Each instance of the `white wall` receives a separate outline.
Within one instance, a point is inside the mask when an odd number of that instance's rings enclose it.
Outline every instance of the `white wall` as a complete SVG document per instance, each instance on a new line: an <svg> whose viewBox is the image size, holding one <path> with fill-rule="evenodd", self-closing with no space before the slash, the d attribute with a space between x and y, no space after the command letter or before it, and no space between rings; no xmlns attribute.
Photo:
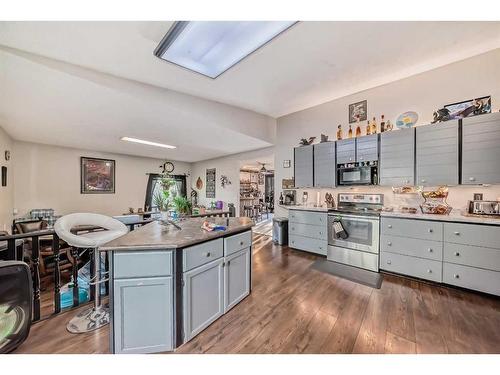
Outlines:
<svg viewBox="0 0 500 375"><path fill-rule="evenodd" d="M274 147L269 147L263 149L247 152L195 163L191 164L191 176L192 188L198 192L198 203L209 207L211 201L215 201L220 200L224 202L226 207L227 203L234 203L236 208L236 215L239 215L240 167L248 160L261 160L274 154ZM206 198L206 169L216 168L216 199ZM227 176L231 182L231 185L228 185L224 188L221 187L220 177L223 175ZM197 177L201 177L203 184L203 188L199 191L196 186Z"/></svg>
<svg viewBox="0 0 500 375"><path fill-rule="evenodd" d="M321 133L329 135L331 139L335 139L337 125L342 124L345 131L348 127L348 105L362 100L367 100L369 120L376 115L379 124L381 113L394 124L398 115L406 111L416 111L419 115L418 125L431 122L433 111L447 104L491 94L493 109L498 111L500 98L500 48L491 52L408 78L342 98L279 118L277 122L277 131L275 151L275 185L276 197L280 197L282 178L293 178L293 147L298 145L299 139L315 136L319 139ZM462 187L451 188L449 201L455 206L463 207L472 196L472 192L485 192L485 199L495 199L500 196L500 186L468 188ZM392 190L380 187L369 190L384 192L387 204L391 204ZM292 160L291 168L287 169L282 168L283 160ZM328 189L335 195L341 191L346 191L346 188ZM312 203L316 198L315 193L309 193L309 199ZM278 209L278 215L286 215L286 211ZM302 194L299 190L298 194L299 200ZM322 191L323 200L325 191Z"/></svg>
<svg viewBox="0 0 500 375"><path fill-rule="evenodd" d="M12 146L13 142L10 136L0 127L0 166L7 166L7 186L5 187L0 186L0 230L6 230L10 232L13 216L12 217L14 199L13 178L12 158L9 162L5 160L5 151L8 150L12 152Z"/></svg>
<svg viewBox="0 0 500 375"><path fill-rule="evenodd" d="M92 212L110 215L117 215L127 212L129 207L143 208L148 178L147 173L160 173L159 167L165 160L100 152L23 142L15 142L13 159L14 165L14 207L18 209L18 216L22 216L28 213L32 208L52 208L60 215L75 212ZM116 194L80 194L80 160L81 156L115 159L116 163ZM190 173L190 163L174 162L175 167L174 174ZM188 176L187 187L192 183Z"/></svg>

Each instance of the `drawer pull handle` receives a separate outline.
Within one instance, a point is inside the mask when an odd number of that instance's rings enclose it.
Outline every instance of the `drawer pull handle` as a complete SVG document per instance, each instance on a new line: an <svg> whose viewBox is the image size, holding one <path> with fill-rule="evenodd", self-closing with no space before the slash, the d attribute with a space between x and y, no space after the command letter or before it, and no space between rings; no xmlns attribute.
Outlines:
<svg viewBox="0 0 500 375"><path fill-rule="evenodd" d="M228 266L230 266L230 259L227 263Z"/></svg>
<svg viewBox="0 0 500 375"><path fill-rule="evenodd" d="M240 241L240 246L243 246L244 244L244 242L242 241Z"/></svg>
<svg viewBox="0 0 500 375"><path fill-rule="evenodd" d="M322 246L319 246L319 250L322 250Z"/></svg>
<svg viewBox="0 0 500 375"><path fill-rule="evenodd" d="M469 180L469 181L473 181L476 179L474 177L470 177Z"/></svg>
<svg viewBox="0 0 500 375"><path fill-rule="evenodd" d="M428 252L432 253L433 251L433 249L432 248L428 248Z"/></svg>
<svg viewBox="0 0 500 375"><path fill-rule="evenodd" d="M424 183L427 181L424 179L422 179L421 182Z"/></svg>
<svg viewBox="0 0 500 375"><path fill-rule="evenodd" d="M390 264L388 265L392 264L391 260L387 260L387 264Z"/></svg>
<svg viewBox="0 0 500 375"><path fill-rule="evenodd" d="M458 257L459 255L460 257L460 253L459 252L455 252L454 255Z"/></svg>
<svg viewBox="0 0 500 375"><path fill-rule="evenodd" d="M460 236L460 232L456 231L453 233L458 236L459 234Z"/></svg>
<svg viewBox="0 0 500 375"><path fill-rule="evenodd" d="M389 223L388 228L392 228L392 225L390 224Z"/></svg>
<svg viewBox="0 0 500 375"><path fill-rule="evenodd" d="M428 231L429 233L433 233L433 229L431 228L429 228Z"/></svg>
<svg viewBox="0 0 500 375"><path fill-rule="evenodd" d="M210 254L212 253L209 252L205 253L206 258L207 257L210 257L212 255Z"/></svg>
<svg viewBox="0 0 500 375"><path fill-rule="evenodd" d="M322 235L324 233L320 232L319 231L319 235Z"/></svg>
<svg viewBox="0 0 500 375"><path fill-rule="evenodd" d="M459 279L459 275L458 274L454 274L454 277L455 279Z"/></svg>
<svg viewBox="0 0 500 375"><path fill-rule="evenodd" d="M388 246L392 246L392 242L388 242L387 244Z"/></svg>
<svg viewBox="0 0 500 375"><path fill-rule="evenodd" d="M431 274L429 273L432 273L432 271L433 270L429 269L428 268L427 273Z"/></svg>
<svg viewBox="0 0 500 375"><path fill-rule="evenodd" d="M292 239L291 243L294 244L295 243Z"/></svg>

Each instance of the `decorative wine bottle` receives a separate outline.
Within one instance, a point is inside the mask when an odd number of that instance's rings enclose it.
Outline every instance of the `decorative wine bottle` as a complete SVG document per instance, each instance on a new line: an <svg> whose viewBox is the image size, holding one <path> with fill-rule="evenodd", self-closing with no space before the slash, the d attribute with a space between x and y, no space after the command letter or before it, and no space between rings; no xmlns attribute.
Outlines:
<svg viewBox="0 0 500 375"><path fill-rule="evenodd" d="M366 131L366 135L370 135L371 133L371 127L369 119L367 122Z"/></svg>
<svg viewBox="0 0 500 375"><path fill-rule="evenodd" d="M386 130L385 127L385 123L384 116L382 113L381 117L380 132L382 133Z"/></svg>
<svg viewBox="0 0 500 375"><path fill-rule="evenodd" d="M376 119L374 116L372 121L371 128L371 132L372 134L376 134L377 132L377 128Z"/></svg>
<svg viewBox="0 0 500 375"><path fill-rule="evenodd" d="M338 125L337 136L337 140L342 140L343 136L342 131L342 126L340 125Z"/></svg>
<svg viewBox="0 0 500 375"><path fill-rule="evenodd" d="M349 125L348 136L349 139L352 138L353 135L353 131L351 125Z"/></svg>

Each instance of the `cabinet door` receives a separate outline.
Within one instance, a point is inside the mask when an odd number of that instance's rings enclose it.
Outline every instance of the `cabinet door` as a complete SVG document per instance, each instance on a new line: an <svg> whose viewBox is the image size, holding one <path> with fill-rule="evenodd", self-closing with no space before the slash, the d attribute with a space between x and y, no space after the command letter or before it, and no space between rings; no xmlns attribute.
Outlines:
<svg viewBox="0 0 500 375"><path fill-rule="evenodd" d="M314 187L335 187L336 173L335 142L325 142L315 145L314 146Z"/></svg>
<svg viewBox="0 0 500 375"><path fill-rule="evenodd" d="M348 139L337 141L337 149L336 154L337 164L355 163L356 159L356 151L355 138L351 139Z"/></svg>
<svg viewBox="0 0 500 375"><path fill-rule="evenodd" d="M380 160L379 165L380 185L387 186L395 186L414 185L414 175L415 161L414 157L415 145L415 130L412 128L382 133L380 136Z"/></svg>
<svg viewBox="0 0 500 375"><path fill-rule="evenodd" d="M379 159L378 152L378 134L374 134L372 135L356 138L356 161L358 162L375 161Z"/></svg>
<svg viewBox="0 0 500 375"><path fill-rule="evenodd" d="M312 145L308 146L304 146L295 148L294 155L294 169L295 187L313 187L313 146Z"/></svg>
<svg viewBox="0 0 500 375"><path fill-rule="evenodd" d="M184 305L184 324L185 342L190 340L203 330L223 314L224 310L223 289L224 284L223 265L223 258L222 258L184 273L183 277L184 285L183 293Z"/></svg>
<svg viewBox="0 0 500 375"><path fill-rule="evenodd" d="M113 285L115 298L113 302L114 334L114 353L148 353L168 351L173 350L173 282L172 277L155 277L153 278L140 278L115 280Z"/></svg>
<svg viewBox="0 0 500 375"><path fill-rule="evenodd" d="M250 247L243 250L230 256L226 257L224 271L224 314L228 311L250 293L250 271L251 267L250 254Z"/></svg>
<svg viewBox="0 0 500 375"><path fill-rule="evenodd" d="M458 172L459 148L458 125L458 120L453 120L443 123L416 127L416 185L430 186L445 185L456 185L459 181Z"/></svg>
<svg viewBox="0 0 500 375"><path fill-rule="evenodd" d="M462 161L462 184L500 184L500 113L492 113L463 119Z"/></svg>

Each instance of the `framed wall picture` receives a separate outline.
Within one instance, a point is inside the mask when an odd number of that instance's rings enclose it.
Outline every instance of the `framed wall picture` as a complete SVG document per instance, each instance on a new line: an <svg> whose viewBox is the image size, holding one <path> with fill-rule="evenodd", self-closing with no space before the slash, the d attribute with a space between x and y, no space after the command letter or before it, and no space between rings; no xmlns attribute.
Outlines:
<svg viewBox="0 0 500 375"><path fill-rule="evenodd" d="M354 123L358 121L358 117L359 117L359 121L366 121L367 119L367 102L366 100L358 102L349 105L349 123Z"/></svg>
<svg viewBox="0 0 500 375"><path fill-rule="evenodd" d="M81 157L81 194L98 194L115 193L115 160L85 157Z"/></svg>
<svg viewBox="0 0 500 375"><path fill-rule="evenodd" d="M216 196L216 170L217 169L214 168L210 169L206 169L206 198L215 198Z"/></svg>
<svg viewBox="0 0 500 375"><path fill-rule="evenodd" d="M491 96L487 96L479 98L466 100L461 102L454 103L443 106L449 111L449 119L459 119L463 118L482 114L491 113Z"/></svg>

